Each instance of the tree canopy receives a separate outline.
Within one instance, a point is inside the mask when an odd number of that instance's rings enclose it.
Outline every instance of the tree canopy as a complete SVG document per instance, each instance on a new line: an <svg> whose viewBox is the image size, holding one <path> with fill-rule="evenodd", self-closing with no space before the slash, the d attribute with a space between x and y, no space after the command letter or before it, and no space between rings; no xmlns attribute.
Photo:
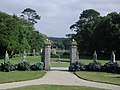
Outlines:
<svg viewBox="0 0 120 90"><path fill-rule="evenodd" d="M43 44L44 40L48 37L47 36L43 34L38 32L37 30L36 32L34 26L29 23L31 23L30 21L26 19L22 19L19 17L15 15L9 15L3 12L0 12L0 56L4 56L6 49L10 55L12 51L15 53L23 52L25 50L28 52L34 51L32 50L34 49L38 51L40 51L43 46Z"/></svg>
<svg viewBox="0 0 120 90"><path fill-rule="evenodd" d="M92 9L88 9L90 10L86 10L81 13L79 17L79 20L74 24L70 27L70 29L76 31L74 32L78 32L71 38L73 38L77 41L79 49L82 51L85 51L91 49L89 48L90 46L91 40L94 29L96 23L96 19L100 18L100 16L99 12L96 11Z"/></svg>
<svg viewBox="0 0 120 90"><path fill-rule="evenodd" d="M36 22L37 24L37 20L40 20L41 17L38 15L36 11L30 8L28 8L24 9L24 11L22 13L21 18L25 19L26 17L27 21L28 19L30 23L34 25Z"/></svg>
<svg viewBox="0 0 120 90"><path fill-rule="evenodd" d="M100 16L100 13L92 9L89 9L85 10L80 14L79 19L75 24L71 25L70 29L76 32L76 34L72 35L72 39L73 38L77 41L78 45L79 51L84 52L88 52L96 50L100 52L105 51L105 52L120 51L120 44L119 46L120 42L120 13L114 12L109 13L107 16Z"/></svg>

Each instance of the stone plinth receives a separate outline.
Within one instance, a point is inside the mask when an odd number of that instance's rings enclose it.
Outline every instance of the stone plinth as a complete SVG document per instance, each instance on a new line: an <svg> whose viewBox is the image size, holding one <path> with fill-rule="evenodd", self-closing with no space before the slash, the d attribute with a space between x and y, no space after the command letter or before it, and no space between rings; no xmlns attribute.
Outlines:
<svg viewBox="0 0 120 90"><path fill-rule="evenodd" d="M51 44L49 40L48 39L45 41L44 48L44 60L45 70L49 71L50 69L51 64L50 66L50 60L51 48Z"/></svg>
<svg viewBox="0 0 120 90"><path fill-rule="evenodd" d="M70 46L70 66L71 64L76 62L78 57L77 56L77 42L73 39Z"/></svg>

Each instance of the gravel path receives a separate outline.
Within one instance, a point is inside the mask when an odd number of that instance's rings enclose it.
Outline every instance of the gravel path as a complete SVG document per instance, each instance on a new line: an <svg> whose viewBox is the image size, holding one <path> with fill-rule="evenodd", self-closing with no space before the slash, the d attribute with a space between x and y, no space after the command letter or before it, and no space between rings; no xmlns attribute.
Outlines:
<svg viewBox="0 0 120 90"><path fill-rule="evenodd" d="M88 86L92 87L101 88L113 90L120 90L120 86L108 84L98 83L89 81L83 80L79 78L73 74L67 71L49 71L45 73L47 74L42 78L33 80L26 81L16 82L1 84L0 85L0 90L14 88L26 86L33 85L49 84L50 85L65 85L80 86Z"/></svg>

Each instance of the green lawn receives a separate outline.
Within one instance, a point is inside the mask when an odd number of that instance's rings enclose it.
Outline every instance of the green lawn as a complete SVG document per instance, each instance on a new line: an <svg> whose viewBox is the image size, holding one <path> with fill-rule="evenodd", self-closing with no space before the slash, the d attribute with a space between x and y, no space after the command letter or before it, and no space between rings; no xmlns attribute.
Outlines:
<svg viewBox="0 0 120 90"><path fill-rule="evenodd" d="M51 66L54 67L68 67L70 64L70 59L65 58L61 58L61 61L65 63L60 63L55 61L59 59L57 58L51 58ZM41 56L27 56L26 60L29 62L31 63L29 64L33 64L37 62L41 61ZM18 57L10 59L11 63L15 63L20 62L22 61L22 57ZM94 61L91 59L79 59L79 61L84 63L85 64L89 64L87 63ZM107 62L111 60L98 60L102 65ZM0 63L3 63L3 59L0 59ZM120 60L116 60L119 64L120 64Z"/></svg>
<svg viewBox="0 0 120 90"><path fill-rule="evenodd" d="M93 59L79 59L79 62L81 62L85 64L87 64L93 61ZM98 60L102 65L110 61L111 60ZM120 65L120 60L116 60L116 63L117 61Z"/></svg>
<svg viewBox="0 0 120 90"><path fill-rule="evenodd" d="M37 62L41 61L41 56L27 56L26 59L29 63L30 61L30 64L33 64ZM22 57L17 57L15 58L10 58L10 62L13 63L21 62L22 61ZM4 60L2 59L0 59L0 63L3 63Z"/></svg>
<svg viewBox="0 0 120 90"><path fill-rule="evenodd" d="M104 89L95 88L91 87L79 86L68 86L54 85L38 85L36 86L29 86L17 88L11 89L7 89L10 90L106 90Z"/></svg>
<svg viewBox="0 0 120 90"><path fill-rule="evenodd" d="M64 63L58 62L55 61L59 59L55 58L52 58L52 61L51 66L54 67L69 67L70 63L70 59L65 59L61 58L61 61ZM79 62L81 62L87 65L89 63L93 61L92 59L79 59ZM111 60L97 60L103 65ZM120 60L116 60L119 64L120 64Z"/></svg>
<svg viewBox="0 0 120 90"><path fill-rule="evenodd" d="M45 75L45 71L16 71L14 72L0 72L0 83L14 82L22 81L35 79L43 77Z"/></svg>
<svg viewBox="0 0 120 90"><path fill-rule="evenodd" d="M69 67L70 65L70 63L68 62L52 62L51 65L53 67Z"/></svg>
<svg viewBox="0 0 120 90"><path fill-rule="evenodd" d="M83 79L97 82L100 82L113 84L120 85L120 74L109 73L103 72L99 72L85 71L79 71L74 73L78 75L76 76L78 76Z"/></svg>

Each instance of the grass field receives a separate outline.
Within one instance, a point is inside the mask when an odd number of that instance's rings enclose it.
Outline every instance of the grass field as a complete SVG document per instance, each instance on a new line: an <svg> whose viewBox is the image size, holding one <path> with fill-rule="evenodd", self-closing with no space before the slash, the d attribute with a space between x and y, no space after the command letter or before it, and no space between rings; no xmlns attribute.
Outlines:
<svg viewBox="0 0 120 90"><path fill-rule="evenodd" d="M61 62L56 62L57 58L52 58L52 61L51 66L56 67L69 67L70 63L70 59L61 59ZM87 65L88 64L94 60L91 59L79 59L79 62L81 62ZM103 65L111 60L97 60ZM119 65L120 64L120 60L116 60L116 63L117 61Z"/></svg>
<svg viewBox="0 0 120 90"><path fill-rule="evenodd" d="M103 89L95 88L91 87L79 86L67 86L53 85L38 85L36 86L30 86L17 88L11 89L7 89L10 90L105 90Z"/></svg>
<svg viewBox="0 0 120 90"><path fill-rule="evenodd" d="M0 83L14 82L22 81L35 79L43 77L45 75L45 71L16 71L14 72L0 72Z"/></svg>
<svg viewBox="0 0 120 90"><path fill-rule="evenodd" d="M79 59L79 61L85 64L87 64L93 61L92 59ZM98 60L102 65L110 61L111 60ZM116 63L117 61L120 65L120 60L116 60Z"/></svg>
<svg viewBox="0 0 120 90"><path fill-rule="evenodd" d="M70 65L70 63L68 62L52 62L51 65L53 67L69 67Z"/></svg>
<svg viewBox="0 0 120 90"><path fill-rule="evenodd" d="M87 80L98 82L108 83L113 84L120 85L120 74L109 73L103 72L95 72L89 71L91 72L87 71L79 71L74 73L76 74L76 75L81 78Z"/></svg>
<svg viewBox="0 0 120 90"><path fill-rule="evenodd" d="M41 56L27 56L26 59L29 63L30 61L30 64L34 64L34 63L42 61L41 60ZM22 57L17 57L15 58L10 58L10 62L13 63L21 62L22 61ZM3 63L4 59L0 59L0 63Z"/></svg>
<svg viewBox="0 0 120 90"><path fill-rule="evenodd" d="M61 62L57 62L55 61L59 59L57 58L51 58L51 66L54 67L69 67L70 63L70 59L66 58L61 58ZM31 63L29 64L34 64L34 63L42 61L41 60L41 56L27 56L26 60L29 62ZM10 59L11 63L15 63L20 62L22 61L22 57L18 57ZM87 63L94 61L91 59L79 59L79 61L84 63L85 64L89 64ZM111 60L98 60L102 65ZM0 59L0 63L3 63L3 59ZM116 60L117 61L120 65L120 60Z"/></svg>

